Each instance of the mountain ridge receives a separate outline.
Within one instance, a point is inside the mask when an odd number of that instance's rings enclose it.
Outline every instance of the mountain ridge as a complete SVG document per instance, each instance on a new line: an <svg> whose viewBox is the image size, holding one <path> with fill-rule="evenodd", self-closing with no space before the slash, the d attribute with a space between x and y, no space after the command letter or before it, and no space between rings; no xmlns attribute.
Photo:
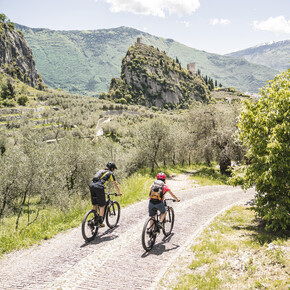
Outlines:
<svg viewBox="0 0 290 290"><path fill-rule="evenodd" d="M225 86L232 86L244 92L251 92L256 93L260 87L264 86L266 81L273 78L277 71L261 66L249 63L243 59L230 56L224 56L206 52L192 48L177 42L172 39L161 38L139 30L123 26L112 29L88 30L52 30L45 28L31 28L17 24L17 26L24 34L33 51L37 68L42 75L45 83L54 88L60 88L68 91L72 93L81 93L85 94L98 95L102 92L108 91L110 80L114 77L118 77L122 58L130 46L135 43L137 37L142 37L144 43L156 47L174 59L177 57L184 68L189 63L195 62L196 68L200 70L203 75L207 75L221 83Z"/></svg>
<svg viewBox="0 0 290 290"><path fill-rule="evenodd" d="M258 45L241 50L227 54L226 55L228 56L241 57L245 59L250 62L266 66L277 70L281 72L287 70L290 66L290 40L284 40L275 42L277 41L263 43Z"/></svg>

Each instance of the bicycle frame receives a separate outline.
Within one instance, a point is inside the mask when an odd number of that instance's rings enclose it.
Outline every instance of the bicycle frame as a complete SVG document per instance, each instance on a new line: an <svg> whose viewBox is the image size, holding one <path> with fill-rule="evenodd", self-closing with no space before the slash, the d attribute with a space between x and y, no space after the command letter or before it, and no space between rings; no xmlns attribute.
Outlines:
<svg viewBox="0 0 290 290"><path fill-rule="evenodd" d="M157 209L157 213L152 217L155 221L157 224L160 220L161 216L161 212L158 210ZM171 198L168 198L163 200L165 208L165 212L169 210L168 209L167 201L171 201L176 202L176 200ZM159 232L155 227L154 231L157 233L159 233Z"/></svg>
<svg viewBox="0 0 290 290"><path fill-rule="evenodd" d="M171 201L176 202L176 200L171 198L168 198L163 200L165 208L165 210L169 210L168 209L167 201ZM157 222L160 221L161 213L158 209L157 212L153 217Z"/></svg>
<svg viewBox="0 0 290 290"><path fill-rule="evenodd" d="M110 197L111 196L118 196L118 194L116 193L105 193L106 197L107 195L105 206L104 213L104 217L106 216L107 210L109 205L113 202ZM100 206L98 206L97 214L99 215L99 210Z"/></svg>

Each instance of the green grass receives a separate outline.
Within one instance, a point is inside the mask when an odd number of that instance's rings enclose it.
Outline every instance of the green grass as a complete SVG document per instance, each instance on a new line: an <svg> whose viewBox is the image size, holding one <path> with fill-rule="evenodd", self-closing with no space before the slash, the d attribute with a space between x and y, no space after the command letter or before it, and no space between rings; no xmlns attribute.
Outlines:
<svg viewBox="0 0 290 290"><path fill-rule="evenodd" d="M129 178L124 181L121 185L120 188L123 195L118 201L119 201L121 206L127 206L134 203L142 200L148 198L149 194L149 189L154 179L153 177L152 177L148 174L144 174L136 173Z"/></svg>
<svg viewBox="0 0 290 290"><path fill-rule="evenodd" d="M179 276L178 281L169 287L171 289L289 289L290 256L289 258L290 240L284 235L286 234L266 232L255 219L254 212L247 207L241 206L235 206L224 214L218 217L211 223L194 243L191 249L193 258L192 262L188 266L187 274Z"/></svg>
<svg viewBox="0 0 290 290"><path fill-rule="evenodd" d="M219 170L206 166L201 166L195 170L197 171L193 173L191 177L193 179L200 185L202 186L209 185L222 185L227 184L227 176L223 175L220 174Z"/></svg>
<svg viewBox="0 0 290 290"><path fill-rule="evenodd" d="M85 201L79 200L75 202L75 206L69 210L60 211L53 208L48 208L41 211L37 220L28 226L27 225L26 217L24 216L20 221L18 230L15 230L16 216L0 220L1 229L0 230L0 256L6 253L23 248L25 248L44 240L48 239L60 232L70 228L79 226L84 214L90 207L89 201Z"/></svg>

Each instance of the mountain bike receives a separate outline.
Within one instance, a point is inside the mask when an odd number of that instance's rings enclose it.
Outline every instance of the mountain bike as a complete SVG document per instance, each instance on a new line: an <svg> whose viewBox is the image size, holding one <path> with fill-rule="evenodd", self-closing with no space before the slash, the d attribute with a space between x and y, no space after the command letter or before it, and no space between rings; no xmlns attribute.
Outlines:
<svg viewBox="0 0 290 290"><path fill-rule="evenodd" d="M158 226L159 220L160 222L161 213L158 211L156 215L152 217L148 217L143 227L142 236L142 245L145 250L146 251L150 251L153 247L155 243L157 235L160 233L160 227ZM174 211L172 207L167 205L167 201L171 201L175 202L177 200L173 199L166 199L164 200L166 215L162 224L162 231L165 236L166 237L170 235L172 231L174 223Z"/></svg>
<svg viewBox="0 0 290 290"><path fill-rule="evenodd" d="M99 211L100 210L96 211L94 209L90 209L85 215L82 222L82 235L85 241L89 242L93 240L96 236L98 232L99 228ZM110 196L115 195L113 196L118 196L118 194L116 193L105 193L107 197L105 207L104 215L106 222L107 226L112 229L112 228L116 227L120 217L120 206L118 202L116 201L111 200Z"/></svg>

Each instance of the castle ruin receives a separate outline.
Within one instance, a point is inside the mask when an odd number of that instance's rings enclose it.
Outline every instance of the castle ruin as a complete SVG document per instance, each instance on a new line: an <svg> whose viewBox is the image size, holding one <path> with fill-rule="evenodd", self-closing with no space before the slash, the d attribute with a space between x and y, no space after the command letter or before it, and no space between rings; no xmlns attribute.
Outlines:
<svg viewBox="0 0 290 290"><path fill-rule="evenodd" d="M187 69L191 74L195 74L195 63L191 63L187 64Z"/></svg>

